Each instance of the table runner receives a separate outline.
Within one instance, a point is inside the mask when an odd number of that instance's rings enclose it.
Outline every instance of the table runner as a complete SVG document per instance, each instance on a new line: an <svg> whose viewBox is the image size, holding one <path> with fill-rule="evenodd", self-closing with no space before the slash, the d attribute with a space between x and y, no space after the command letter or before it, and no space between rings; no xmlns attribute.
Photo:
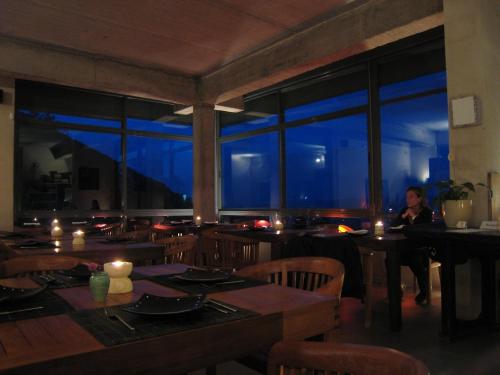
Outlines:
<svg viewBox="0 0 500 375"><path fill-rule="evenodd" d="M136 331L131 331L116 319L112 319L105 315L104 309L90 310L83 310L76 312L70 313L69 316L90 333L105 346L111 346L144 339L190 330L237 320L248 318L260 315L255 312L239 308L226 303L224 304L236 308L236 312L227 311L227 313L223 313L214 309L205 306L198 310L193 312L157 317L148 317L136 315L122 310L120 308L128 305L116 306L112 310L119 314L126 322L134 327Z"/></svg>
<svg viewBox="0 0 500 375"><path fill-rule="evenodd" d="M89 285L89 280L74 277L70 277L59 273L57 271L49 275L56 279L53 281L47 281L45 275L34 275L30 278L41 285L48 284L49 289L57 289L70 288ZM138 273L132 272L131 277L130 275L131 280L141 280L147 278L146 276Z"/></svg>

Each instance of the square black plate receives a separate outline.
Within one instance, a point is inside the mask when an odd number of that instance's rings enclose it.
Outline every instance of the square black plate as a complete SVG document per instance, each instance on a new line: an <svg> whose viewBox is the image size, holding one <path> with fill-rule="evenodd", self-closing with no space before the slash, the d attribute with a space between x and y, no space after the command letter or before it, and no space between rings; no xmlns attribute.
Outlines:
<svg viewBox="0 0 500 375"><path fill-rule="evenodd" d="M173 277L186 281L201 282L222 281L227 280L231 277L231 273L229 272L216 269L212 270L198 269L188 268L184 273L176 275Z"/></svg>
<svg viewBox="0 0 500 375"><path fill-rule="evenodd" d="M0 288L0 303L9 302L26 299L34 296L44 291L47 287L46 284L38 288L14 288L2 286Z"/></svg>

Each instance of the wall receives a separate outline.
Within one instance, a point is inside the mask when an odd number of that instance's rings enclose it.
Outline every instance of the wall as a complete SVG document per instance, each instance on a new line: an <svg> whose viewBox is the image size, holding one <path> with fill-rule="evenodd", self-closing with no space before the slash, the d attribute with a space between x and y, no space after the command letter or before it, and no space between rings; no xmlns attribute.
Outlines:
<svg viewBox="0 0 500 375"><path fill-rule="evenodd" d="M500 135L500 55L499 41L500 37L500 2L496 0L444 0L446 63L448 79L448 99L476 94L481 103L481 126L450 129L450 153L452 177L459 181L485 182L488 171L500 172L500 154L498 150ZM461 291L457 298L457 312L463 317L474 317L478 312L480 297L477 289L480 277L480 269L476 263L472 262L457 268L457 291ZM479 188L473 199L474 205L472 225L477 225L483 220L487 220L487 195L483 188Z"/></svg>
<svg viewBox="0 0 500 375"><path fill-rule="evenodd" d="M0 230L13 230L14 200L13 202L14 179L13 175L14 165L14 80L9 78L0 77L0 90L4 90L3 97L3 101L0 105Z"/></svg>

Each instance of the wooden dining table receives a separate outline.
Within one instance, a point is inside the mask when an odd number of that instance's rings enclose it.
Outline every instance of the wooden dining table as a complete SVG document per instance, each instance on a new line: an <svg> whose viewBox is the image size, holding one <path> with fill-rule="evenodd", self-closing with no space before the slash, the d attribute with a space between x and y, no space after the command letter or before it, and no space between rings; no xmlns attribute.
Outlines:
<svg viewBox="0 0 500 375"><path fill-rule="evenodd" d="M0 374L48 373L53 374L93 374L97 373L116 374L166 374L183 373L241 357L256 351L268 348L278 341L286 339L302 339L329 331L335 327L334 311L338 303L336 298L315 293L271 284L257 286L223 292L208 293L209 297L237 308L251 310L255 314L250 317L145 339L141 339L107 347L67 314L54 315L37 318L0 323ZM135 302L145 293L168 297L181 296L185 293L156 283L148 278L133 281L134 289L132 293L109 295L105 302L93 302L88 286L52 290L78 311L85 311ZM183 265L158 265L135 268L135 272L148 276L182 273L188 266ZM30 279L1 279L0 284L18 287L35 287L34 281Z"/></svg>
<svg viewBox="0 0 500 375"><path fill-rule="evenodd" d="M38 235L31 238L26 238L11 240L4 240L0 241L0 250L4 255L5 258L22 256L43 255L64 255L77 257L101 263L112 261L119 259L135 262L153 262L162 260L164 247L160 244L156 244L151 242L135 242L131 241L117 242L108 241L105 236L90 236L86 238L84 245L73 245L73 240L71 234L65 234L64 236L57 239L49 237L51 235ZM55 247L29 248L24 248L20 247L21 243L28 240L45 241L54 244Z"/></svg>

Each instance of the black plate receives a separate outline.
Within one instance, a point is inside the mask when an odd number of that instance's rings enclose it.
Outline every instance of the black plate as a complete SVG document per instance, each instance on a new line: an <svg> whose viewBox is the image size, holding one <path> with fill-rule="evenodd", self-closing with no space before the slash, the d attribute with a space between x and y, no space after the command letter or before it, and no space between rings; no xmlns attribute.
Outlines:
<svg viewBox="0 0 500 375"><path fill-rule="evenodd" d="M184 273L180 274L174 276L175 278L187 281L200 282L221 281L229 279L231 277L231 273L229 272L213 269L215 270L207 270L188 268Z"/></svg>
<svg viewBox="0 0 500 375"><path fill-rule="evenodd" d="M91 273L87 266L83 264L78 264L78 265L70 269L66 270L59 270L58 273L62 275L76 278L81 279L86 279L90 278L91 274Z"/></svg>
<svg viewBox="0 0 500 375"><path fill-rule="evenodd" d="M164 297L148 294L143 294L141 298L134 304L130 306L122 308L122 310L135 314L142 315L157 316L179 314L194 311L200 309L203 305L206 299L206 295L196 295L181 297Z"/></svg>
<svg viewBox="0 0 500 375"><path fill-rule="evenodd" d="M14 288L2 286L0 288L0 303L4 302L8 302L26 299L34 296L42 292L47 288L47 284L46 284L38 288Z"/></svg>
<svg viewBox="0 0 500 375"><path fill-rule="evenodd" d="M34 249L39 248L55 248L56 246L54 243L46 241L29 240L25 241L24 241L17 244L16 247L23 249L27 249L34 248Z"/></svg>

